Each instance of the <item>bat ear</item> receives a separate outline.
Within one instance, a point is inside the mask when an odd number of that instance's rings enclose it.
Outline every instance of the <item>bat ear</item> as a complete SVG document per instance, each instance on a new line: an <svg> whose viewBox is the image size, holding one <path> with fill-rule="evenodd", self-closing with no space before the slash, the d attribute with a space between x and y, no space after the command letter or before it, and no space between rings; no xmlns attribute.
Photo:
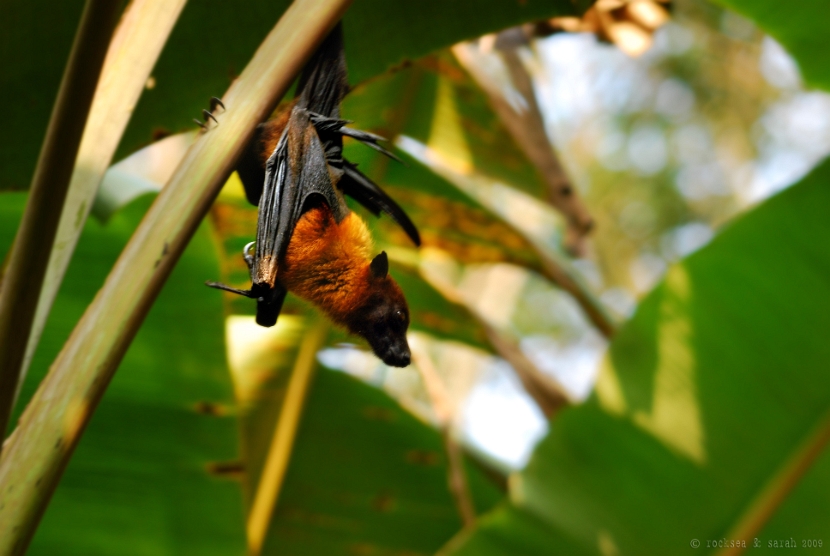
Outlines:
<svg viewBox="0 0 830 556"><path fill-rule="evenodd" d="M388 258L386 252L383 251L373 259L370 264L370 270L373 277L379 279L385 278L388 273Z"/></svg>

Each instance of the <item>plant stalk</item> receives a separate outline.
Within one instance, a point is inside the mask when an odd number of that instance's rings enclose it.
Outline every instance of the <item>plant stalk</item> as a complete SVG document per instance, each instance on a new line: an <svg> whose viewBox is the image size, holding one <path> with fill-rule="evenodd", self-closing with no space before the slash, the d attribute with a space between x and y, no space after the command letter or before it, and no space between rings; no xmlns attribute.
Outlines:
<svg viewBox="0 0 830 556"><path fill-rule="evenodd" d="M561 410L574 404L564 387L553 378L542 371L522 352L518 344L505 334L500 332L478 315L473 315L484 329L490 343L497 354L510 364L520 381L526 392L533 400L546 418L551 419Z"/></svg>
<svg viewBox="0 0 830 556"><path fill-rule="evenodd" d="M438 422L438 427L442 436L447 457L447 485L465 529L474 528L476 521L476 513L464 465L464 457L461 448L453 436L452 429L452 423L455 418L456 409L450 400L446 386L440 376L428 352L421 346L412 345L412 352L413 361L422 379Z"/></svg>
<svg viewBox="0 0 830 556"><path fill-rule="evenodd" d="M56 240L50 254L24 358L20 368L16 399L38 344L48 316L86 221L102 179L111 161L149 76L184 5L186 0L131 0L116 30L109 47L81 142L56 234Z"/></svg>
<svg viewBox="0 0 830 556"><path fill-rule="evenodd" d="M508 44L498 49L509 76L510 83L526 102L521 108L513 106L506 100L503 90L487 72L488 61L472 44L459 44L452 48L455 57L479 85L487 96L493 109L516 143L535 167L546 187L547 201L562 213L566 220L565 246L571 253L580 256L584 255L586 238L594 226L594 221L580 197L557 155L554 147L544 128L544 119L533 89L532 79L520 58L516 46ZM514 28L504 32L500 36L517 30Z"/></svg>
<svg viewBox="0 0 830 556"><path fill-rule="evenodd" d="M323 345L329 325L322 321L313 325L303 339L294 365L278 420L275 425L274 435L256 491L247 522L248 555L255 556L261 554L279 497L292 452L304 405L317 363L316 354Z"/></svg>
<svg viewBox="0 0 830 556"><path fill-rule="evenodd" d="M730 529L725 538L745 541L745 547L739 546L725 548L717 552L717 556L736 556L743 553L746 548L753 548L755 537L759 534L818 459L823 453L830 441L830 412L826 412L805 440L801 442L764 486L744 511L734 526Z"/></svg>
<svg viewBox="0 0 830 556"><path fill-rule="evenodd" d="M0 440L5 436L21 376L22 364L30 336L43 281L87 118L121 4L113 0L87 0L64 74L30 188L29 197L22 221L10 253L9 261L0 289Z"/></svg>
<svg viewBox="0 0 830 556"><path fill-rule="evenodd" d="M307 59L349 6L350 0L298 0L291 5L222 100L228 110L218 118L220 122L199 138L156 200L117 261L101 290L88 308L22 416L18 428L8 442L0 463L0 555L23 555L82 434L126 350L173 267L235 165L236 160L252 137L255 126L267 118Z"/></svg>

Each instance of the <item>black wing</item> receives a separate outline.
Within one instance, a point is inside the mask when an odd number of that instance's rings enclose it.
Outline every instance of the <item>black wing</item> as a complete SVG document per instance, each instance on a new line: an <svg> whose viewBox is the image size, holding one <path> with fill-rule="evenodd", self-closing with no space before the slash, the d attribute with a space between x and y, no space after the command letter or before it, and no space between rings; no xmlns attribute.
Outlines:
<svg viewBox="0 0 830 556"><path fill-rule="evenodd" d="M320 113L337 118L341 101L348 89L341 28L339 23L317 50L304 69L298 87L298 97L280 137L263 170L259 162L264 132L268 123L260 125L254 138L240 159L237 169L246 191L246 196L251 203L259 206L255 255L244 254L250 266L252 285L250 290L239 290L215 283L208 285L257 299L257 323L263 326L273 326L276 322L287 292L277 280L279 262L284 256L294 230L309 196L317 194L324 198L338 223L346 215L347 209L334 190L332 179L337 176L337 161L342 150L342 139L339 134L329 133L319 136L310 118L310 113ZM334 176L329 172L329 158L334 161Z"/></svg>
<svg viewBox="0 0 830 556"><path fill-rule="evenodd" d="M344 159L344 174L338 185L344 193L353 198L376 215L383 212L389 215L395 222L401 226L416 246L420 246L420 237L417 228L402 208L377 185L361 172L352 164Z"/></svg>
<svg viewBox="0 0 830 556"><path fill-rule="evenodd" d="M254 262L254 284L265 282L272 284L276 277L276 263L284 256L294 230L309 196L316 194L322 196L331 209L337 222L346 216L346 210L333 188L323 145L305 110L295 107L285 131L268 161L266 167L263 191L259 204L256 250ZM269 269L274 266L274 273Z"/></svg>
<svg viewBox="0 0 830 556"><path fill-rule="evenodd" d="M311 122L307 111L295 105L288 123L274 151L267 162L263 190L259 203L256 248L251 271L252 283L251 293L258 299L257 321L260 325L270 326L275 323L285 295L285 290L277 280L279 262L283 259L295 227L304 210L307 200L314 195L320 195L331 209L336 221L341 221L348 212L334 189L326 158L325 148Z"/></svg>
<svg viewBox="0 0 830 556"><path fill-rule="evenodd" d="M348 90L347 71L343 45L342 26L338 24L315 53L307 65L298 84L296 105L293 110L301 109L307 113L323 146L326 160L337 182L337 187L378 216L383 211L400 225L416 245L421 245L417 229L401 207L378 186L357 170L356 166L343 159L342 152L343 147L342 136L349 136L397 161L401 160L377 143L385 139L372 133L345 127L350 122L340 119L339 105ZM263 184L266 178L260 163L260 152L269 122L258 126L255 137L240 160L237 169L244 186L249 202L258 206L263 190Z"/></svg>
<svg viewBox="0 0 830 556"><path fill-rule="evenodd" d="M385 212L401 225L416 244L420 244L417 229L401 208L375 184L342 157L342 135L350 136L393 158L393 154L377 144L382 138L373 134L344 127L348 122L340 119L339 105L349 89L341 27L339 23L320 46L304 69L299 81L296 100L284 129L263 170L259 163L264 133L269 123L259 126L257 134L241 158L237 168L250 202L259 206L255 257L246 256L251 272L252 286L250 290L238 290L214 283L209 285L257 299L257 323L266 327L275 324L287 292L277 280L279 261L283 259L295 227L311 195L320 195L329 206L336 221L340 222L349 212L334 184L374 213Z"/></svg>

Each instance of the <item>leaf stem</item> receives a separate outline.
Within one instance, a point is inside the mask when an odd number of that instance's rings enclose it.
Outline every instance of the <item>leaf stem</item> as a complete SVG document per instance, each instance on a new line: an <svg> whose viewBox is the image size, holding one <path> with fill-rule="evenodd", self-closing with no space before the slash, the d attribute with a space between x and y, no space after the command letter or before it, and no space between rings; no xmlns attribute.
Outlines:
<svg viewBox="0 0 830 556"><path fill-rule="evenodd" d="M28 202L10 256L0 289L0 439L5 436L21 376L21 370L47 266L87 118L121 3L110 0L87 0L64 74L30 188Z"/></svg>
<svg viewBox="0 0 830 556"><path fill-rule="evenodd" d="M423 381L437 419L447 455L447 472L448 488L453 498L464 528L471 528L475 526L476 520L476 514L465 470L463 453L452 433L452 423L455 417L456 409L450 400L446 387L425 347L419 344L411 345L413 361Z"/></svg>
<svg viewBox="0 0 830 556"><path fill-rule="evenodd" d="M148 78L186 0L133 0L128 6L111 41L83 134L56 234L56 240L50 254L24 358L20 366L18 392L40 339L44 326L82 231L100 183L110 163Z"/></svg>
<svg viewBox="0 0 830 556"><path fill-rule="evenodd" d="M526 103L522 108L516 108L507 101L501 88L486 72L486 62L472 44L459 44L452 48L455 57L485 92L493 109L517 144L535 167L547 189L547 200L564 215L567 223L565 245L572 254L581 255L585 249L585 239L594 226L594 221L578 194L559 159L553 145L544 128L544 120L533 89L532 79L519 56L516 45L508 41L497 41L496 46L509 75L510 82ZM517 30L512 28L501 33L499 37Z"/></svg>
<svg viewBox="0 0 830 556"><path fill-rule="evenodd" d="M588 318L606 338L611 338L616 330L616 324L578 273L568 257L562 252L550 246L522 227L514 214L507 210L506 205L497 198L499 189L515 194L513 190L478 172L462 168L440 152L412 138L399 136L396 141L396 146L498 217L526 239L539 257L542 274L565 291L570 293L581 307Z"/></svg>
<svg viewBox="0 0 830 556"><path fill-rule="evenodd" d="M0 458L0 555L23 555L81 435L136 332L177 261L252 136L255 126L266 119L307 59L349 6L350 0L297 0L291 5L222 100L228 109L220 118L220 123L198 139L155 201L117 261L101 290L88 308L21 417L20 424Z"/></svg>
<svg viewBox="0 0 830 556"><path fill-rule="evenodd" d="M327 322L319 320L303 338L293 369L271 443L259 481L247 522L247 534L249 555L256 556L260 554L269 529L289 463L304 404L316 364L316 353L322 347L328 328Z"/></svg>
<svg viewBox="0 0 830 556"><path fill-rule="evenodd" d="M746 547L752 547L754 538L763 528L781 505L796 487L830 442L830 411L828 411L805 440L797 448L772 477L745 510L735 525L724 538L746 540ZM744 548L735 547L722 549L717 556L736 556L744 552Z"/></svg>
<svg viewBox="0 0 830 556"><path fill-rule="evenodd" d="M556 380L539 369L521 350L514 340L496 329L479 316L473 315L484 329L487 336L496 353L509 363L519 379L528 395L532 398L544 415L550 420L561 409L573 405L573 401L564 388Z"/></svg>
<svg viewBox="0 0 830 556"><path fill-rule="evenodd" d="M490 345L495 353L509 363L516 374L525 390L546 417L551 418L562 408L573 405L573 401L563 386L552 377L546 374L524 355L514 339L492 326L474 306L467 302L454 285L425 271L422 264L420 271L421 277L445 298L467 313L484 331ZM429 391L429 381L425 381Z"/></svg>

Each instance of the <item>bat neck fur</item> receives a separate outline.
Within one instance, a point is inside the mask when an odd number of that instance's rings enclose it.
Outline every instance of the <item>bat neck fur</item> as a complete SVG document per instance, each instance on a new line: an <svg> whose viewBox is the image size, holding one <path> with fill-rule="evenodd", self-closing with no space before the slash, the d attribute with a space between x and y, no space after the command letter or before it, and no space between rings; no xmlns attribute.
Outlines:
<svg viewBox="0 0 830 556"><path fill-rule="evenodd" d="M372 278L369 266L372 253L371 235L362 219L351 211L339 224L335 221L330 208L323 202L315 204L305 212L298 222L279 272L279 280L290 291L324 309L335 322L348 326L352 316L364 305L377 287L385 288L383 282L392 282L391 278L379 279Z"/></svg>

